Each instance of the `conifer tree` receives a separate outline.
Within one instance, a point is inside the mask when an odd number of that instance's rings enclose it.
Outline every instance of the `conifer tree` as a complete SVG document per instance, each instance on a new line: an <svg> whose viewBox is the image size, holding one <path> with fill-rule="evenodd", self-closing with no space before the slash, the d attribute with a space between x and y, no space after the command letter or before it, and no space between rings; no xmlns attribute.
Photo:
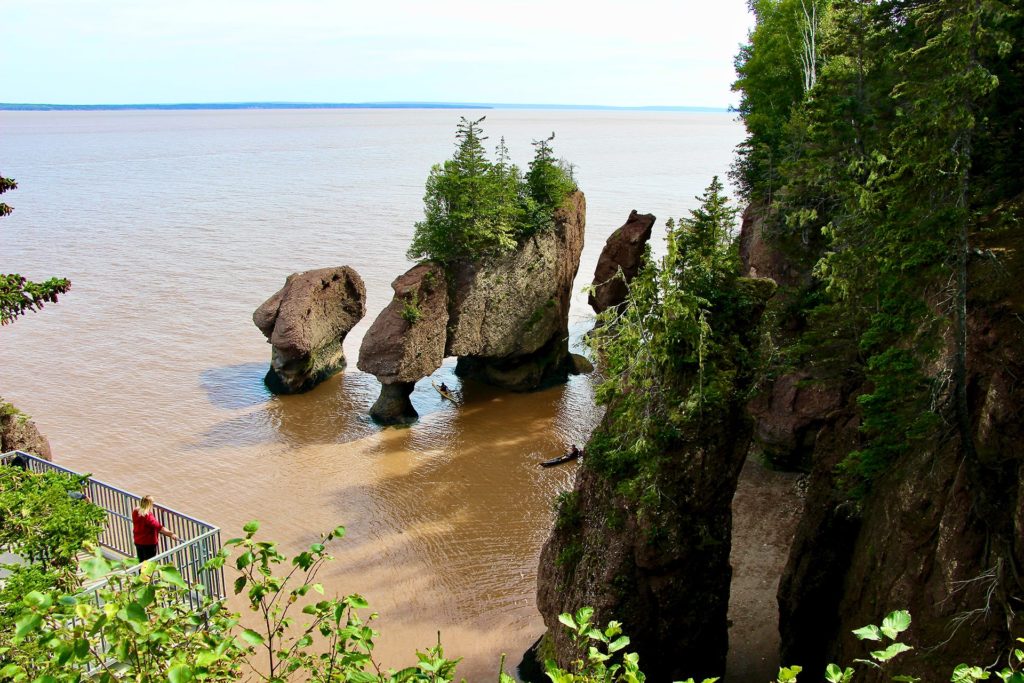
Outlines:
<svg viewBox="0 0 1024 683"><path fill-rule="evenodd" d="M417 223L413 240L407 254L410 259L430 259L446 265L458 262L499 256L513 250L521 239L553 226L553 214L569 192L575 190L575 184L567 167L555 159L548 139L540 145L527 178L511 160L503 138L498 145L496 164L488 160L483 144L486 139L480 126L484 119L470 120L463 117L458 126L456 152L453 158L432 168L426 183L424 220Z"/></svg>

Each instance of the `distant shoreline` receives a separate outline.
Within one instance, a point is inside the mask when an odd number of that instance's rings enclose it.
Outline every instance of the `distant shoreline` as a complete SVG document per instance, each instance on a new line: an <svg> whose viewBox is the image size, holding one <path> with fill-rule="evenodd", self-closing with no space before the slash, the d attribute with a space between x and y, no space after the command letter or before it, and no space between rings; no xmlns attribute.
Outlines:
<svg viewBox="0 0 1024 683"><path fill-rule="evenodd" d="M344 109L472 109L487 110L502 109L626 111L688 112L707 113L728 113L728 108L680 106L625 106L546 104L470 103L425 102L321 103L317 102L229 102L221 103L124 104L56 104L0 103L0 111L90 111L163 110L175 111L184 110L236 110L259 109L267 110Z"/></svg>

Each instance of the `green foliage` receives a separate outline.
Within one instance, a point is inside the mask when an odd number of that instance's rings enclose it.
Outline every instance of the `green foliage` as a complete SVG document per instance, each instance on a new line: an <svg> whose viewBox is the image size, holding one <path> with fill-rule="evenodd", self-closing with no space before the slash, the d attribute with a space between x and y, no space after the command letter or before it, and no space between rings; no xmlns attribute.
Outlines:
<svg viewBox="0 0 1024 683"><path fill-rule="evenodd" d="M527 236L553 227L553 211L559 207L567 196L576 190L573 167L555 157L551 143L556 136L553 132L547 139L534 141L535 154L525 178L528 191L528 201L525 208L526 220L520 231L521 236Z"/></svg>
<svg viewBox="0 0 1024 683"><path fill-rule="evenodd" d="M17 188L17 182L13 179L0 176L0 195ZM13 207L11 207L5 203L0 202L0 218L9 215L13 211Z"/></svg>
<svg viewBox="0 0 1024 683"><path fill-rule="evenodd" d="M89 595L29 592L21 602L22 614L13 633L2 633L5 649L0 677L11 681L79 681L87 671L93 671L92 679L105 683L122 680L227 681L237 677L244 650L230 634L238 625L237 616L229 614L220 603L205 599L202 612L193 612L180 597L183 584L176 568L145 562L139 572L122 572L120 563L110 563L97 553L91 564L95 577L110 571L108 583L98 592L102 607Z"/></svg>
<svg viewBox="0 0 1024 683"><path fill-rule="evenodd" d="M914 649L898 639L910 626L912 620L908 611L893 611L886 617L881 625L868 625L852 632L859 640L877 642L885 645L884 649L869 651L870 659L855 659L854 663L884 672L891 680L904 683L919 683L920 678L904 674L895 674L890 665L895 658ZM956 665L950 679L953 683L970 683L974 681L989 679L993 673L1006 683L1024 683L1024 674L1020 670L1024 662L1024 652L1016 648L1008 657L1008 665L994 672L981 667L964 664ZM828 683L850 683L854 680L856 672L853 667L840 667L834 663L826 666L825 679ZM795 683L802 669L798 667L784 668L779 671L777 683Z"/></svg>
<svg viewBox="0 0 1024 683"><path fill-rule="evenodd" d="M417 663L400 670L385 670L372 658L376 633L370 624L376 615L361 616L368 608L367 601L357 594L327 599L316 575L331 558L325 546L344 535L344 527L338 527L290 559L279 552L276 542L257 540L258 521L245 524L243 537L228 540L224 550L205 564L205 569L221 569L235 550L235 594L243 593L257 620L245 622L222 603L202 594L202 586L188 586L174 565L109 561L98 551L81 567L91 579L107 579L95 595L33 589L23 583L24 592L8 608L16 617L0 623L0 680L64 683L166 680L176 683L199 681L226 683L245 678L277 683L300 679L322 683L448 683L455 679L458 660L446 658L441 642L417 654ZM558 621L570 631L576 654L565 670L552 659L545 660L545 674L554 683L644 683L638 655L627 651L630 641L616 620L601 628L593 625L594 609L585 606L573 614L561 614ZM897 640L911 626L910 614L899 610L888 615L879 626L870 625L853 632L861 639L886 645L856 663L884 670L897 656L913 649ZM1006 667L994 673L1006 683L1023 683L1024 650L1014 649ZM952 680L958 683L990 678L990 671L962 664L955 669ZM828 665L824 678L830 683L851 683L855 669ZM778 683L796 683L801 667L780 668ZM182 596L185 590L197 593L202 603L192 610ZM498 674L499 683L510 683L503 655ZM894 681L917 681L910 676L893 676Z"/></svg>
<svg viewBox="0 0 1024 683"><path fill-rule="evenodd" d="M480 126L484 117L474 121L462 118L456 132L457 143L454 158L432 168L427 180L424 202L425 219L418 223L408 253L409 259L429 259L447 265L460 261L499 256L513 250L518 242L553 225L553 213L576 188L569 167L554 158L549 139L536 144L536 154L525 179L519 168L511 162L504 139L500 141L493 164L487 157L483 144L486 139Z"/></svg>
<svg viewBox="0 0 1024 683"><path fill-rule="evenodd" d="M87 671L100 683L135 680L204 681L224 683L246 677L277 683L294 680L324 682L361 681L383 683L452 682L458 660L447 659L440 644L417 654L417 664L398 671L384 671L372 656L376 632L360 614L369 606L359 594L327 599L315 576L330 558L325 546L345 533L340 526L291 559L281 554L274 543L256 539L259 523L246 524L244 537L229 540L224 551L205 565L212 569L224 566L231 548L239 552L234 563L239 575L234 584L236 594L244 591L250 608L259 617L250 629L221 603L204 596L199 610L188 609L182 591L202 591L202 586L187 586L175 566L144 562L138 571L125 571L129 566L109 561L97 552L85 566L91 578L108 578L97 596L29 591L20 602L19 617L0 632L0 680L79 682Z"/></svg>
<svg viewBox="0 0 1024 683"><path fill-rule="evenodd" d="M418 292L413 292L404 299L401 315L402 318L411 325L416 323L422 316L422 311L419 306Z"/></svg>
<svg viewBox="0 0 1024 683"><path fill-rule="evenodd" d="M583 548L582 543L578 540L574 540L563 546L555 560L557 566L564 568L569 573L576 567L583 556Z"/></svg>
<svg viewBox="0 0 1024 683"><path fill-rule="evenodd" d="M4 633L12 629L21 610L21 597L35 591L74 590L80 585L77 569L76 556L81 550L95 545L106 518L104 510L87 501L71 498L69 493L80 494L86 478L52 472L40 475L10 466L0 467L0 546L20 557L23 561L0 565L7 573L0 585L0 648L5 642Z"/></svg>
<svg viewBox="0 0 1024 683"><path fill-rule="evenodd" d="M0 325L6 325L25 313L42 309L48 303L57 303L59 295L66 293L70 288L70 281L63 278L51 278L42 282L33 282L18 274L0 274ZM0 177L0 195L17 188L17 183L12 179ZM8 205L0 201L0 218L9 215L14 209Z"/></svg>
<svg viewBox="0 0 1024 683"><path fill-rule="evenodd" d="M560 623L570 631L577 655L567 670L560 668L554 660L545 660L545 673L553 683L642 683L647 679L639 667L639 655L625 651L631 640L622 633L621 623L612 621L603 629L594 626L592 622L594 612L593 608L583 607L574 614L564 613L559 616ZM713 683L719 679L705 679L702 683ZM693 683L692 678L683 683Z"/></svg>
<svg viewBox="0 0 1024 683"><path fill-rule="evenodd" d="M813 11L820 23L819 33L826 34L831 5L831 0L752 0L750 5L756 19L755 28L751 31L748 44L742 46L735 60L737 78L732 89L740 93L739 112L746 125L748 136L738 148L734 174L742 191L748 196L764 196L771 200L780 178L779 168L785 160L787 128L792 110L805 98L807 89L801 54L804 33L809 27L804 10ZM823 36L818 38L817 45L819 51Z"/></svg>
<svg viewBox="0 0 1024 683"><path fill-rule="evenodd" d="M13 405L0 399L0 418L7 417L18 417L24 414Z"/></svg>
<svg viewBox="0 0 1024 683"><path fill-rule="evenodd" d="M653 261L648 250L643 267L631 283L626 307L607 311L589 341L604 365L607 380L598 387L597 400L609 406L610 428L596 431L587 448L589 466L619 482L620 491L635 499L659 500L662 496L655 480L660 457L671 443L700 439L722 419L723 408L740 399L736 387L750 371L749 313L763 295L745 287L738 275L738 258L732 235L736 210L728 205L720 181L714 178L689 218L668 222L667 254L660 264Z"/></svg>
<svg viewBox="0 0 1024 683"><path fill-rule="evenodd" d="M861 379L866 391L860 400L864 442L841 467L841 480L850 491L860 495L899 457L934 437L943 423L953 426L966 453L973 451L967 391L967 264L981 216L1024 191L1019 130L1024 117L1023 17L1018 5L995 0L904 3L835 0L822 8L817 85L802 92L797 85L798 64L786 50L800 30L802 5L785 0L754 2L758 24L737 60L737 88L742 94L740 112L749 130L735 171L750 199L768 204L767 237L777 246L796 245L818 262L814 269L823 298L798 313L810 326L796 345L805 362L830 363Z"/></svg>
<svg viewBox="0 0 1024 683"><path fill-rule="evenodd" d="M22 608L21 601L23 596L33 591L43 592L52 590L58 585L61 576L41 564L33 563L26 564L8 565L3 568L11 573L4 577L2 586L0 586L0 631L9 627L20 614Z"/></svg>
<svg viewBox="0 0 1024 683"><path fill-rule="evenodd" d="M80 550L95 544L106 520L105 511L89 502L71 497L70 493L81 494L88 476L73 476L56 472L38 474L13 467L1 467L0 472L0 547L5 547L22 557L38 563L46 572L52 572L54 582L68 588L73 587L75 580L75 557Z"/></svg>
<svg viewBox="0 0 1024 683"><path fill-rule="evenodd" d="M560 493L557 498L555 504L556 512L555 529L559 531L566 531L578 528L582 520L580 502L580 495L578 491L573 490Z"/></svg>

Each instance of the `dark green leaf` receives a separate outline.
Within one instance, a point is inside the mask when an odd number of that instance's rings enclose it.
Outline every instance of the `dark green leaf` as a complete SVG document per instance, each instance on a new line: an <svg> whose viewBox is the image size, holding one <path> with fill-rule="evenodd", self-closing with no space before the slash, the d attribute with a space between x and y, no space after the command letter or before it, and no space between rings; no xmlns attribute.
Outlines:
<svg viewBox="0 0 1024 683"><path fill-rule="evenodd" d="M137 602L130 602L125 608L126 620L138 623L145 623L148 619L147 615L143 607Z"/></svg>

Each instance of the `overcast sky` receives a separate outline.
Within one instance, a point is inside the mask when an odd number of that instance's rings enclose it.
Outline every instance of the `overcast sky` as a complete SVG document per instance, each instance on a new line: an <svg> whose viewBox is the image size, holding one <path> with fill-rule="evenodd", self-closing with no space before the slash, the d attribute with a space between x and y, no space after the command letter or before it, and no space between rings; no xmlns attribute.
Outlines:
<svg viewBox="0 0 1024 683"><path fill-rule="evenodd" d="M744 0L527 0L519 2L484 0L173 0L29 0L4 2L0 14L0 61L4 66L0 95L1 102L84 104L266 101L345 102L420 101L591 104L634 106L669 105L724 107L737 101L728 88L733 78L732 59L752 22Z"/></svg>

